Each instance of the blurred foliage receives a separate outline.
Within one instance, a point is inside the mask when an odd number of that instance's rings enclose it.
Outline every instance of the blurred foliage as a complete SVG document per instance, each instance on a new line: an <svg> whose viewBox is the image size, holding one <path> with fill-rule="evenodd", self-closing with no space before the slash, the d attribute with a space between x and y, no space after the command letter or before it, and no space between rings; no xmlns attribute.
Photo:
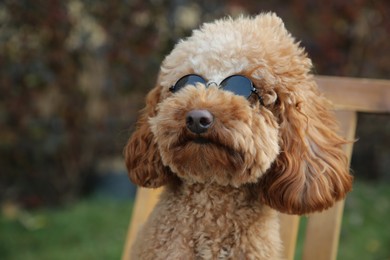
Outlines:
<svg viewBox="0 0 390 260"><path fill-rule="evenodd" d="M228 1L160 0L143 1L139 0L93 0L51 1L7 0L0 3L0 200L8 199L17 200L26 206L36 206L44 204L54 204L78 197L84 189L90 175L94 173L99 162L111 157L119 156L135 120L136 112L142 105L144 93L153 87L161 60L179 39L186 36L202 22L229 15L254 14L264 11L274 11L285 20L286 26L306 47L315 64L315 73L331 75L387 78L390 73L389 45L390 23L390 2L383 0L374 1L360 0L318 2L310 0L268 1L232 0Z"/></svg>
<svg viewBox="0 0 390 260"><path fill-rule="evenodd" d="M40 203L45 194L48 201L55 200L68 189L73 189L79 184L77 171L84 167L83 157L74 151L86 152L86 141L83 137L86 125L82 123L85 118L85 107L86 95L78 83L78 75L81 68L81 60L84 48L71 50L65 45L72 28L72 24L65 6L59 1L7 1L1 5L2 19L0 54L0 90L2 94L0 98L1 116L0 139L0 152L2 171L0 188L2 197L7 196L17 196L28 204Z"/></svg>

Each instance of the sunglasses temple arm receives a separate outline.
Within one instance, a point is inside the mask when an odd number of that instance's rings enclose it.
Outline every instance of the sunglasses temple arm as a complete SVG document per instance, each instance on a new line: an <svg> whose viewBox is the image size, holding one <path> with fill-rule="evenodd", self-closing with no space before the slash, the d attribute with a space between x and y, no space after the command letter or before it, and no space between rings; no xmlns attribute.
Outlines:
<svg viewBox="0 0 390 260"><path fill-rule="evenodd" d="M259 93L257 89L253 88L252 92L256 94L261 105L264 106L264 102L262 97Z"/></svg>

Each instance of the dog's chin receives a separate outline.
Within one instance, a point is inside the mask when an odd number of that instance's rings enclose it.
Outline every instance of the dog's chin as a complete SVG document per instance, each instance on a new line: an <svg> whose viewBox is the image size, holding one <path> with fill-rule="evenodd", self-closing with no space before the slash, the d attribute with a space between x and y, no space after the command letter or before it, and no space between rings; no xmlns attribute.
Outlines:
<svg viewBox="0 0 390 260"><path fill-rule="evenodd" d="M227 143L222 142L214 137L213 138L202 136L183 136L179 138L177 143L171 147L169 154L171 154L169 165L179 177L188 181L201 183L212 182L222 185L231 185L238 186L234 183L238 176L244 176L246 169L244 153L241 152L234 149Z"/></svg>

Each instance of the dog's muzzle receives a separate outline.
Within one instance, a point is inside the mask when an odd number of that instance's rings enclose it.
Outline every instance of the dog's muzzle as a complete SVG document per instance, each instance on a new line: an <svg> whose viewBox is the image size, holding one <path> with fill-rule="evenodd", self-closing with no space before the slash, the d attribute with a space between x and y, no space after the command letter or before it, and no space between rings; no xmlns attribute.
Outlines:
<svg viewBox="0 0 390 260"><path fill-rule="evenodd" d="M187 113L186 118L186 125L188 129L192 132L196 134L201 134L205 132L212 126L214 119L213 115L207 110L192 110Z"/></svg>

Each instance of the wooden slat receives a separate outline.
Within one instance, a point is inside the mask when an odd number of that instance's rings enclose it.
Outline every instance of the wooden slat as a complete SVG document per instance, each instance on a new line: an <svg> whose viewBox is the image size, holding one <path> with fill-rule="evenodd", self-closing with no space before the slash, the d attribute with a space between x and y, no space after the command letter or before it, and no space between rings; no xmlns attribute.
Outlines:
<svg viewBox="0 0 390 260"><path fill-rule="evenodd" d="M321 213L314 213L309 217L306 229L306 233L303 252L302 260L335 260L337 256L338 244L341 227L342 214L343 214L344 201L340 201L330 209Z"/></svg>
<svg viewBox="0 0 390 260"><path fill-rule="evenodd" d="M294 258L295 251L298 231L300 217L296 215L289 215L280 213L280 233L284 248L284 258L287 260L293 260Z"/></svg>
<svg viewBox="0 0 390 260"><path fill-rule="evenodd" d="M303 259L312 260L312 259L321 260L332 260L336 259L337 255L339 236L341 228L341 224L344 205L344 201L340 201L335 206L328 210L321 213L316 213L309 216L306 232L303 254ZM357 113L350 111L338 111L336 114L338 119L341 124L342 134L349 140L354 140L357 118ZM350 159L352 154L353 142L345 146L345 151L350 161Z"/></svg>
<svg viewBox="0 0 390 260"><path fill-rule="evenodd" d="M365 112L390 112L390 80L365 79L359 78L338 77L322 76L316 76L315 79L318 84L320 89L324 92L325 96L331 100L337 109L342 110Z"/></svg>
<svg viewBox="0 0 390 260"><path fill-rule="evenodd" d="M162 189L154 189L138 188L137 191L136 198L133 209L133 212L130 225L128 231L124 249L122 256L122 260L128 260L130 255L131 247L140 229L144 223L147 219L154 207L157 202Z"/></svg>

